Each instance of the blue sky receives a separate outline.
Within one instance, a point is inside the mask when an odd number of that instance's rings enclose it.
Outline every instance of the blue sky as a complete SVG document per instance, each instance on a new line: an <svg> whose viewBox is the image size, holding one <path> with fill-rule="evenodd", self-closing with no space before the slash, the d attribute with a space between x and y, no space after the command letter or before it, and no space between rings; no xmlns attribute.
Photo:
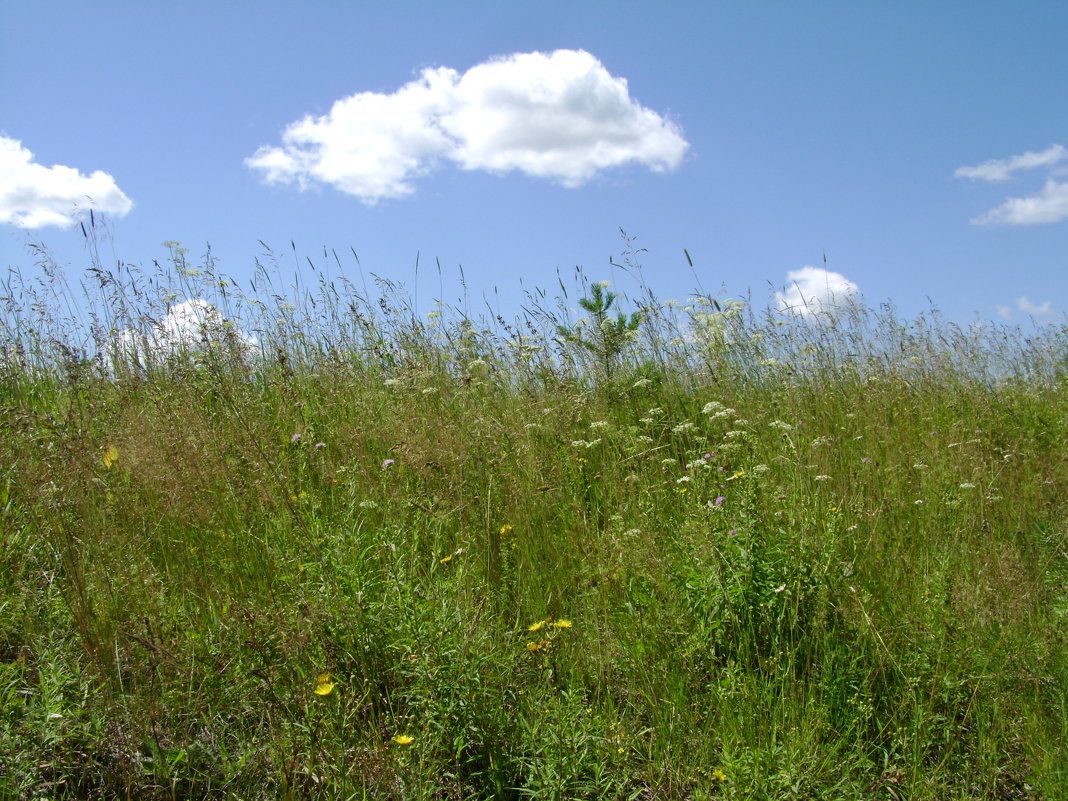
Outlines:
<svg viewBox="0 0 1068 801"><path fill-rule="evenodd" d="M621 251L620 227L637 236L646 280L663 297L683 298L698 286L720 297L750 296L760 306L824 292L859 293L872 306L891 299L908 316L935 304L951 317L1064 322L1068 295L1068 2L677 2L237 3L65 2L0 0L0 268L34 269L27 243L43 242L75 278L88 261L75 215L89 194L112 222L105 260L146 264L166 256L164 240L179 240L195 259L209 242L223 272L247 283L262 240L280 253L287 280L332 247L342 259L329 270L360 280L351 247L364 270L418 289L421 312L437 297L454 304L460 297L460 265L475 304L484 296L506 313L518 309L523 287L553 288L577 266L629 293L635 283L607 263Z"/></svg>

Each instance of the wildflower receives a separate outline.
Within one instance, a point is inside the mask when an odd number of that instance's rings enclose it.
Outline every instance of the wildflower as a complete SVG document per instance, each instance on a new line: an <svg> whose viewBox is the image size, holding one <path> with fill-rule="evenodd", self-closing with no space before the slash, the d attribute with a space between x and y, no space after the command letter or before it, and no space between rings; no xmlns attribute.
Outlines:
<svg viewBox="0 0 1068 801"><path fill-rule="evenodd" d="M737 536L739 532L737 530L733 529L728 532L728 536L731 537Z"/></svg>
<svg viewBox="0 0 1068 801"><path fill-rule="evenodd" d="M316 450L320 450L325 448L326 444L323 442L317 442L314 446Z"/></svg>
<svg viewBox="0 0 1068 801"><path fill-rule="evenodd" d="M314 692L316 695L323 696L329 695L332 691L335 685L329 673L322 673L317 678L316 685Z"/></svg>
<svg viewBox="0 0 1068 801"><path fill-rule="evenodd" d="M539 631L545 624L549 619L537 621L529 625L527 628L528 631L533 632Z"/></svg>
<svg viewBox="0 0 1068 801"><path fill-rule="evenodd" d="M706 461L710 460L714 457L714 453L708 452L704 454L702 458Z"/></svg>
<svg viewBox="0 0 1068 801"><path fill-rule="evenodd" d="M716 507L720 507L726 500L724 496L719 496L715 499L714 504Z"/></svg>
<svg viewBox="0 0 1068 801"><path fill-rule="evenodd" d="M722 404L716 401L712 401L703 406L702 413L706 415L710 415L719 410L723 408Z"/></svg>
<svg viewBox="0 0 1068 801"><path fill-rule="evenodd" d="M510 524L505 524L500 527L499 534L506 535L512 531L513 531L514 527Z"/></svg>
<svg viewBox="0 0 1068 801"><path fill-rule="evenodd" d="M117 447L113 445L109 445L105 450L101 458L101 462L106 469L108 469L119 459L119 451Z"/></svg>
<svg viewBox="0 0 1068 801"><path fill-rule="evenodd" d="M382 463L382 468L384 469L389 467L395 464L395 460L390 458L386 458Z"/></svg>
<svg viewBox="0 0 1068 801"><path fill-rule="evenodd" d="M781 430L785 432L790 432L793 428L793 426L783 421L779 420L775 420L769 423L769 427Z"/></svg>
<svg viewBox="0 0 1068 801"><path fill-rule="evenodd" d="M973 489L977 487L974 483L966 482L959 485L960 489Z"/></svg>
<svg viewBox="0 0 1068 801"><path fill-rule="evenodd" d="M676 483L682 484L683 483L689 482L691 481L691 477L687 475L685 475L676 480Z"/></svg>
<svg viewBox="0 0 1068 801"><path fill-rule="evenodd" d="M721 769L717 768L712 773L712 777L722 782L728 781L728 777L726 775Z"/></svg>
<svg viewBox="0 0 1068 801"><path fill-rule="evenodd" d="M526 647L528 651L534 652L540 650L550 647L550 642L546 640L543 640L538 642L529 642Z"/></svg>
<svg viewBox="0 0 1068 801"><path fill-rule="evenodd" d="M552 625L556 628L560 629L567 628L572 628L572 621L565 619L561 619L556 621Z"/></svg>
<svg viewBox="0 0 1068 801"><path fill-rule="evenodd" d="M727 481L728 480L732 480L740 478L745 476L745 471L740 470L735 472L732 476L728 477Z"/></svg>
<svg viewBox="0 0 1068 801"><path fill-rule="evenodd" d="M646 378L641 378L635 382L632 386L632 388L637 389L643 388L648 386L652 383L650 379Z"/></svg>
<svg viewBox="0 0 1068 801"><path fill-rule="evenodd" d="M398 734L391 739L396 743L400 745L409 745L414 741L414 737L410 735L404 734Z"/></svg>
<svg viewBox="0 0 1068 801"><path fill-rule="evenodd" d="M444 565L450 562L454 557L453 553L446 556L439 560L440 564Z"/></svg>
<svg viewBox="0 0 1068 801"><path fill-rule="evenodd" d="M673 433L678 434L686 433L692 430L696 427L694 423L690 422L683 422L673 427L672 430Z"/></svg>
<svg viewBox="0 0 1068 801"><path fill-rule="evenodd" d="M611 424L607 421L602 420L590 423L589 428L594 429L607 428Z"/></svg>
<svg viewBox="0 0 1068 801"><path fill-rule="evenodd" d="M297 432L291 436L291 444L297 444L301 441L302 437L301 433Z"/></svg>
<svg viewBox="0 0 1068 801"><path fill-rule="evenodd" d="M832 478L828 475L816 475L813 480L821 482L830 480Z"/></svg>

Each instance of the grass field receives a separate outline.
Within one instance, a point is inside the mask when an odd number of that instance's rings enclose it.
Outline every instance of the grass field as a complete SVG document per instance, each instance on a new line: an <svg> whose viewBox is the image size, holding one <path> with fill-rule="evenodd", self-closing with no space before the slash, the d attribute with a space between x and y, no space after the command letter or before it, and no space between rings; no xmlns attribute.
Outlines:
<svg viewBox="0 0 1068 801"><path fill-rule="evenodd" d="M786 315L708 296L661 303L649 289L629 300L580 277L553 295L534 292L516 321L445 306L418 315L399 288L380 280L372 292L325 278L325 265L308 264L308 286L283 288L269 254L247 293L177 247L158 274L92 265L82 289L71 294L42 250L43 281L8 277L0 349L0 799L1065 799L1068 791L1068 328L1051 325L1030 333L986 323L960 327L932 312L904 322L889 308ZM180 306L203 325L178 330L166 310L196 297L215 304Z"/></svg>

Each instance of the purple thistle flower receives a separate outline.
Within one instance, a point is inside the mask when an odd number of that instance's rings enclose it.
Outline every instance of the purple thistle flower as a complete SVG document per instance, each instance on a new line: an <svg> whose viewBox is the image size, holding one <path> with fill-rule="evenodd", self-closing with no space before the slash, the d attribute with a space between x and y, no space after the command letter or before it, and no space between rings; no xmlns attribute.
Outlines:
<svg viewBox="0 0 1068 801"><path fill-rule="evenodd" d="M728 532L728 536L732 537L737 536L739 532L733 529Z"/></svg>
<svg viewBox="0 0 1068 801"><path fill-rule="evenodd" d="M387 468L395 464L395 459L386 458L382 463L382 468Z"/></svg>
<svg viewBox="0 0 1068 801"><path fill-rule="evenodd" d="M718 507L722 505L725 501L725 497L723 496L718 496L715 500L714 502L716 507Z"/></svg>
<svg viewBox="0 0 1068 801"><path fill-rule="evenodd" d="M299 432L295 433L291 436L291 444L297 444L302 440L302 436Z"/></svg>
<svg viewBox="0 0 1068 801"><path fill-rule="evenodd" d="M317 449L322 449L326 447L326 444L323 442L317 442L314 447Z"/></svg>

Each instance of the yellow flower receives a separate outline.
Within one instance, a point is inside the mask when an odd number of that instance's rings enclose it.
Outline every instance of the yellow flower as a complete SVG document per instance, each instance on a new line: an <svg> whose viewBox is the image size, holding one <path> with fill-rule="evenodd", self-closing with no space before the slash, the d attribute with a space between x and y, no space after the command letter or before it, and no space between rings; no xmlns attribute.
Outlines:
<svg viewBox="0 0 1068 801"><path fill-rule="evenodd" d="M545 624L549 620L540 620L542 621L537 621L531 624L526 629L531 632L535 632L541 629Z"/></svg>
<svg viewBox="0 0 1068 801"><path fill-rule="evenodd" d="M727 782L728 778L724 772L718 768L713 771L712 776L717 779L723 782Z"/></svg>
<svg viewBox="0 0 1068 801"><path fill-rule="evenodd" d="M335 686L329 673L323 673L318 676L314 692L318 695L323 696L329 695Z"/></svg>
<svg viewBox="0 0 1068 801"><path fill-rule="evenodd" d="M564 619L555 621L552 625L557 628L571 628L573 624L570 620Z"/></svg>
<svg viewBox="0 0 1068 801"><path fill-rule="evenodd" d="M549 641L544 640L537 642L531 642L527 644L527 649L532 652L540 650L546 648L550 647Z"/></svg>
<svg viewBox="0 0 1068 801"><path fill-rule="evenodd" d="M400 745L409 745L414 741L414 737L410 735L404 734L398 734L391 739L396 743Z"/></svg>
<svg viewBox="0 0 1068 801"><path fill-rule="evenodd" d="M514 527L510 524L504 524L499 528L499 533L503 535L507 534L512 531Z"/></svg>
<svg viewBox="0 0 1068 801"><path fill-rule="evenodd" d="M119 459L119 451L117 447L113 445L109 445L104 451L101 457L101 461L104 467L108 469Z"/></svg>
<svg viewBox="0 0 1068 801"><path fill-rule="evenodd" d="M440 564L444 565L448 563L453 559L453 555L451 554L450 554L439 560Z"/></svg>

